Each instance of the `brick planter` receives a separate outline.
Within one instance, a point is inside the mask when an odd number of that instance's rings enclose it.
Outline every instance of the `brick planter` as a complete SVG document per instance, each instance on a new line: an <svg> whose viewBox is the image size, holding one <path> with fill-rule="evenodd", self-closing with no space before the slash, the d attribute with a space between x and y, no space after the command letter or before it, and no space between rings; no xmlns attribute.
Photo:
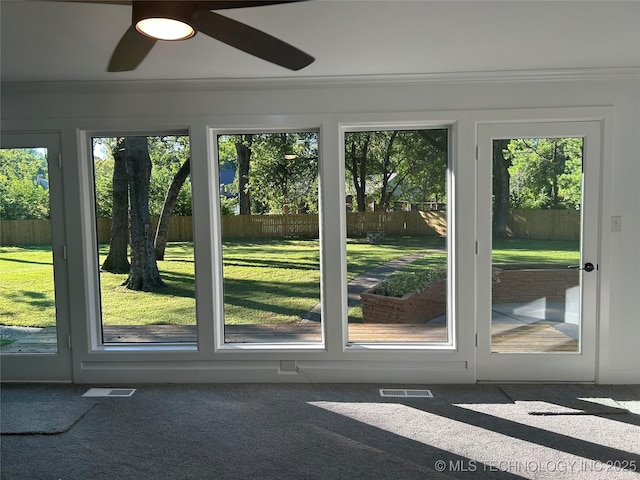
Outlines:
<svg viewBox="0 0 640 480"><path fill-rule="evenodd" d="M549 265L523 265L501 265L493 267L492 300L493 304L515 302L529 302L542 298L548 301L567 301L567 291L579 285L579 271ZM373 294L372 289L361 293L361 299L364 323L401 323L406 324L423 323L438 316L446 314L446 279L433 284L421 292L408 294L401 298Z"/></svg>
<svg viewBox="0 0 640 480"><path fill-rule="evenodd" d="M550 265L499 265L494 268L494 280L492 284L492 300L494 304L513 302L528 302L543 298L549 301L565 301L568 290L579 285L579 271Z"/></svg>
<svg viewBox="0 0 640 480"><path fill-rule="evenodd" d="M368 290L361 294L361 299L363 314L363 323L395 323L412 324L423 323L433 318L446 313L447 299L447 283L445 279L431 285L421 292L408 294L400 298L377 295Z"/></svg>

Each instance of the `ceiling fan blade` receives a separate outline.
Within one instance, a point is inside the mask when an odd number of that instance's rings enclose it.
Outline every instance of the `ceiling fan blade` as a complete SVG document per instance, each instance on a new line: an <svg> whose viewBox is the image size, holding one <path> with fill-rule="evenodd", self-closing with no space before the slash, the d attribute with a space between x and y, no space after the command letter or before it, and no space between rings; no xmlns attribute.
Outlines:
<svg viewBox="0 0 640 480"><path fill-rule="evenodd" d="M133 0L43 0L51 2L74 3L90 3L95 4L116 5L131 5Z"/></svg>
<svg viewBox="0 0 640 480"><path fill-rule="evenodd" d="M259 58L292 70L299 70L307 66L315 60L313 57L291 45L266 33L227 17L204 10L198 10L194 12L192 20L197 30L222 42Z"/></svg>
<svg viewBox="0 0 640 480"><path fill-rule="evenodd" d="M196 0L197 8L200 9L216 10L229 9L253 7L265 6L300 2L305 0L204 0L206 1Z"/></svg>
<svg viewBox="0 0 640 480"><path fill-rule="evenodd" d="M112 72L128 71L133 70L141 63L156 42L156 40L139 33L132 24L120 40L111 56L108 66L107 71Z"/></svg>
<svg viewBox="0 0 640 480"><path fill-rule="evenodd" d="M308 0L191 0L190 2L195 8L211 10L240 8L264 6L299 2ZM42 1L72 3L87 3L113 5L132 5L134 0L39 0ZM183 0L175 0L178 1L185 1Z"/></svg>

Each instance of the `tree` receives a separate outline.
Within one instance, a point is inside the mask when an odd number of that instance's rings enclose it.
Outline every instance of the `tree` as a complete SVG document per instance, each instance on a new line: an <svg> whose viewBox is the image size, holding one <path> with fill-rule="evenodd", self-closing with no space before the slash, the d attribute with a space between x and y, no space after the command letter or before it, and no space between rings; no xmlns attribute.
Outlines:
<svg viewBox="0 0 640 480"><path fill-rule="evenodd" d="M542 139L514 139L509 144L509 153L512 158L511 176L512 180L511 193L511 204L513 208L534 208L539 209L580 208L581 198L582 138L544 138Z"/></svg>
<svg viewBox="0 0 640 480"><path fill-rule="evenodd" d="M369 171L369 148L372 132L350 132L345 135L345 166L352 180L356 195L357 211L362 212L366 211L366 196L367 182Z"/></svg>
<svg viewBox="0 0 640 480"><path fill-rule="evenodd" d="M127 143L125 138L119 138L113 146L112 209L111 216L111 228L109 250L108 254L102 266L102 270L114 273L127 273L131 270L128 258L129 230L129 218L128 214L129 204L129 182L127 168Z"/></svg>
<svg viewBox="0 0 640 480"><path fill-rule="evenodd" d="M493 140L493 181L494 209L493 226L495 237L507 237L507 222L509 218L509 210L513 208L536 209L580 208L581 200L582 162L582 138L545 138Z"/></svg>
<svg viewBox="0 0 640 480"><path fill-rule="evenodd" d="M249 184L252 197L252 211L267 213L306 213L312 211L317 211L317 186L318 170L317 147L317 134L310 132L304 133L286 133L254 135L252 151L252 160L251 173Z"/></svg>
<svg viewBox="0 0 640 480"><path fill-rule="evenodd" d="M249 134L239 136L241 137L235 142L235 146L237 154L237 162L238 166L237 173L239 211L240 215L251 215L251 202L249 186L250 186L250 172L251 146L253 142L253 135Z"/></svg>
<svg viewBox="0 0 640 480"><path fill-rule="evenodd" d="M174 177L167 191L164 203L157 227L154 244L155 248L155 256L156 260L163 260L166 247L171 217L180 191L183 185L190 173L190 159L188 158L180 168Z"/></svg>
<svg viewBox="0 0 640 480"><path fill-rule="evenodd" d="M350 132L345 137L345 166L347 173L347 182L352 184L356 195L358 211L366 211L366 198L373 195L377 197L377 209L390 210L398 200L413 204L419 204L446 193L447 149L447 130L441 128L435 130L394 130L374 132Z"/></svg>
<svg viewBox="0 0 640 480"><path fill-rule="evenodd" d="M49 205L48 172L47 158L44 151L37 149L0 149L0 219L9 220L34 219L47 219L50 215Z"/></svg>
<svg viewBox="0 0 640 480"><path fill-rule="evenodd" d="M149 191L149 204L150 214L154 217L159 217L165 205L168 190L179 170L190 157L189 136L174 136L153 136L147 137L150 157L152 162L152 170ZM173 209L173 215L184 215L188 216L192 214L191 201L191 184L185 179L177 195Z"/></svg>
<svg viewBox="0 0 640 480"><path fill-rule="evenodd" d="M503 238L507 237L507 223L509 218L510 182L510 175L509 168L511 165L511 159L507 149L510 140L494 140L493 145L493 190L494 194L493 215L493 230L496 237Z"/></svg>
<svg viewBox="0 0 640 480"><path fill-rule="evenodd" d="M257 214L280 213L287 211L307 212L318 210L318 165L317 134L313 132L298 132L296 133L258 133L238 135L219 135L218 140L218 157L221 182L221 210L223 214ZM235 172L233 184L229 184L228 180L222 185L222 176L230 171Z"/></svg>
<svg viewBox="0 0 640 480"><path fill-rule="evenodd" d="M149 188L152 166L146 137L124 137L124 153L126 169L128 176L130 212L131 225L130 232L131 258L131 265L128 277L123 284L126 288L133 290L152 291L158 287L164 285L158 270L153 243L153 236L149 211Z"/></svg>
<svg viewBox="0 0 640 480"><path fill-rule="evenodd" d="M419 169L413 169L407 182L408 186L405 190L408 195L406 199L409 203L422 206L427 203L433 202L437 204L446 203L447 197L448 148L448 129L430 129L428 130L419 130L413 133L421 137L422 142L415 143L419 150L418 155L426 159Z"/></svg>
<svg viewBox="0 0 640 480"><path fill-rule="evenodd" d="M380 160L379 167L381 178L381 184L378 203L379 207L382 211L388 210L391 202L393 193L398 187L406 176L406 172L401 178L396 179L394 187L390 189L389 181L396 176L399 167L399 163L404 161L405 156L396 156L394 150L394 143L398 135L399 131L393 131L389 132L381 132L376 135L384 137L385 144L382 147L383 149Z"/></svg>

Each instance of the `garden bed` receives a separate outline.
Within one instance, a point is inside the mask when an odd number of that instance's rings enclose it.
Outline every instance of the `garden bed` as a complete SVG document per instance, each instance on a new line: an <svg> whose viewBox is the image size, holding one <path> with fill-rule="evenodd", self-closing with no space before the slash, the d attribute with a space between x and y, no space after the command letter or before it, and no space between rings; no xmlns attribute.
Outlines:
<svg viewBox="0 0 640 480"><path fill-rule="evenodd" d="M367 290L361 294L363 317L363 323L393 323L412 324L423 323L438 316L446 314L447 300L447 279L436 282L420 292L413 292L400 297L393 297L375 294L373 289Z"/></svg>
<svg viewBox="0 0 640 480"><path fill-rule="evenodd" d="M542 264L509 264L507 265L494 265L492 273L492 300L493 304L515 302L529 302L543 298L548 301L567 301L568 292L579 285L579 271L556 265ZM436 317L446 314L447 302L447 281L445 279L434 283L419 292L412 292L400 297L387 296L374 293L376 287L361 293L363 323L392 323L413 324L426 322Z"/></svg>

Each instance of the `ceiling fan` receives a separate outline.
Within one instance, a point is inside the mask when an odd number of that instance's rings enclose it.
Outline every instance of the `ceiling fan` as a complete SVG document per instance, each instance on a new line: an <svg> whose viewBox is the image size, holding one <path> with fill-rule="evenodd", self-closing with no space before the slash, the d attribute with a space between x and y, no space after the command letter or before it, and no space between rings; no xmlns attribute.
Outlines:
<svg viewBox="0 0 640 480"><path fill-rule="evenodd" d="M143 60L158 40L185 40L200 32L254 56L291 70L299 70L311 64L315 58L289 44L262 31L212 11L228 9L264 6L296 2L305 0L227 0L159 1L139 0L110 2L106 0L80 0L89 3L112 3L132 5L132 23L120 40L113 52L107 68L109 72L133 71Z"/></svg>

